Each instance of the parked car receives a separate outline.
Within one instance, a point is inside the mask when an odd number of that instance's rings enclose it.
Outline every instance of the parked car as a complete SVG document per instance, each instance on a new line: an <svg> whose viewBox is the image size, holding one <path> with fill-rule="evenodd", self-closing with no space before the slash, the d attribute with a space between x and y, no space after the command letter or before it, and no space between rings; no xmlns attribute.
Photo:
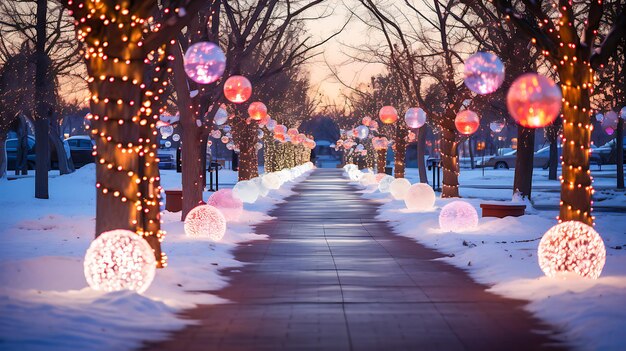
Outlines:
<svg viewBox="0 0 626 351"><path fill-rule="evenodd" d="M159 149L157 153L157 157L159 158L159 169L172 169L176 168L176 150L174 149Z"/></svg>
<svg viewBox="0 0 626 351"><path fill-rule="evenodd" d="M70 149L71 157L75 167L78 168L90 163L95 163L95 158L92 154L95 141L91 139L91 137L87 135L75 135L77 136L72 136L66 139Z"/></svg>
<svg viewBox="0 0 626 351"><path fill-rule="evenodd" d="M88 143L91 139L87 136L78 136L69 138L63 141L65 152L68 157L71 155L75 166L77 168L88 163L94 162L94 158L91 154L92 150L92 144L90 143L88 155L79 145L79 143L72 138L84 139L86 137ZM17 156L18 140L17 138L12 138L7 140L5 145L7 154L7 170L14 170L16 165ZM35 137L29 134L28 139L28 146L27 157L28 169L34 169L36 160L36 144ZM50 156L51 168L54 169L58 169L58 156L55 152L51 152ZM83 142L82 146L85 146Z"/></svg>
<svg viewBox="0 0 626 351"><path fill-rule="evenodd" d="M6 139L5 148L7 156L7 170L15 170L17 158L18 144L18 139L16 138ZM28 141L27 161L28 165L28 169L35 169L35 138L29 135L27 139Z"/></svg>
<svg viewBox="0 0 626 351"><path fill-rule="evenodd" d="M616 139L613 139L601 146L595 148L592 152L592 156L597 155L601 160L603 164L615 164L616 162L617 150ZM623 140L624 160L626 164L626 137L624 137Z"/></svg>
<svg viewBox="0 0 626 351"><path fill-rule="evenodd" d="M491 156L485 160L484 165L480 159L477 161L478 167L492 167L495 169L506 169L515 167L517 149L500 156ZM546 146L534 152L533 163L533 168L541 168L545 169L549 167L550 151L550 146ZM602 161L595 151L592 151L590 163L595 164L602 164ZM563 153L560 144L557 149L559 159L562 154ZM560 166L560 160L556 165ZM593 145L592 148L596 149Z"/></svg>

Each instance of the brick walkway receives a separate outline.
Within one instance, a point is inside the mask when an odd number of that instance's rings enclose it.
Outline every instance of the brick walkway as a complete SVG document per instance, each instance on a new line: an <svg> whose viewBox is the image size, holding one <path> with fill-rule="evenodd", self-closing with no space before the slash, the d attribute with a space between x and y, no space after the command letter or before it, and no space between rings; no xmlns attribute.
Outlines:
<svg viewBox="0 0 626 351"><path fill-rule="evenodd" d="M270 240L241 245L236 251L236 259L250 264L240 269L222 272L232 281L227 288L214 293L233 302L228 304L201 307L185 312L184 317L199 320L198 324L172 334L170 340L145 347L150 350L466 350L533 350L554 347L551 329L522 310L522 302L502 298L486 292L484 286L474 283L463 271L432 259L442 256L410 240L393 234L387 224L375 220L377 205L360 197L337 170L318 169L293 189L297 193L271 213L278 219L258 225L256 232L270 234Z"/></svg>

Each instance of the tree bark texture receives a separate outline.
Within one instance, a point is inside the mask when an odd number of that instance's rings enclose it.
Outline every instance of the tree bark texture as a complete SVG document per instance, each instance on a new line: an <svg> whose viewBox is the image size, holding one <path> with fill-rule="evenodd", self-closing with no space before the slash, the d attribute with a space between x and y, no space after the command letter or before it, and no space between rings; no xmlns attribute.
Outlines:
<svg viewBox="0 0 626 351"><path fill-rule="evenodd" d="M624 127L624 118L620 117L618 121L616 136L616 155L617 175L616 173L617 179L617 189L625 189L624 178L624 173L623 164L624 156L623 147L624 149L623 141L624 131L623 133Z"/></svg>
<svg viewBox="0 0 626 351"><path fill-rule="evenodd" d="M385 171L386 163L387 149L379 149L375 151L377 156L376 161L377 173L384 173Z"/></svg>
<svg viewBox="0 0 626 351"><path fill-rule="evenodd" d="M7 157L5 144L7 139L7 134L1 131L0 132L0 179L5 178L7 175Z"/></svg>
<svg viewBox="0 0 626 351"><path fill-rule="evenodd" d="M48 119L50 110L50 106L46 100L47 78L49 66L45 50L47 14L47 0L37 0L36 21L36 57L35 80L35 121L36 155L35 186L35 197L42 199L49 199L48 188L49 150L49 124Z"/></svg>
<svg viewBox="0 0 626 351"><path fill-rule="evenodd" d="M456 128L454 124L454 116L447 116L441 124L441 137L440 144L441 164L443 173L442 186L442 198L450 198L459 197L459 183L458 179L459 175L458 152L457 148L458 144L456 137ZM451 110L446 113L453 113Z"/></svg>
<svg viewBox="0 0 626 351"><path fill-rule="evenodd" d="M425 125L418 129L417 138L417 160L419 176L420 183L428 183L427 172L425 160L426 142L426 125Z"/></svg>
<svg viewBox="0 0 626 351"><path fill-rule="evenodd" d="M519 125L517 127L518 140L516 156L513 191L514 193L518 192L522 197L530 199L532 190L532 182L534 155L535 129L531 128L525 128Z"/></svg>
<svg viewBox="0 0 626 351"><path fill-rule="evenodd" d="M235 129L235 136L240 149L239 162L239 170L238 174L239 180L248 180L258 176L258 153L255 147L258 137L258 131L257 133L258 126L256 122L247 123L243 121L240 127Z"/></svg>
<svg viewBox="0 0 626 351"><path fill-rule="evenodd" d="M406 162L406 153L408 142L407 140L409 132L408 128L402 124L398 124L395 135L394 144L394 174L395 178L405 178Z"/></svg>

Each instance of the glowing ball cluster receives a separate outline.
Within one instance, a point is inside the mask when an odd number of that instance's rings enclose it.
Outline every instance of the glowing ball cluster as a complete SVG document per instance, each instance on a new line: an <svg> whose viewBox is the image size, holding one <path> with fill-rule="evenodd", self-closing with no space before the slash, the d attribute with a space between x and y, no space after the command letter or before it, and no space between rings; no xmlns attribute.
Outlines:
<svg viewBox="0 0 626 351"><path fill-rule="evenodd" d="M405 114L404 118L406 123L408 127L414 129L419 128L425 124L426 120L426 114L423 109L419 108L409 108Z"/></svg>
<svg viewBox="0 0 626 351"><path fill-rule="evenodd" d="M405 194L403 199L407 208L412 210L421 211L427 211L432 210L436 199L435 191L428 184L422 183L416 183L409 187Z"/></svg>
<svg viewBox="0 0 626 351"><path fill-rule="evenodd" d="M604 115L604 119L602 120L601 125L604 130L608 135L612 135L615 131L617 129L618 123L618 117L617 113L613 111L609 111Z"/></svg>
<svg viewBox="0 0 626 351"><path fill-rule="evenodd" d="M378 190L382 193L388 193L390 190L391 183L396 179L393 176L384 174L386 175L380 179L379 183L378 184Z"/></svg>
<svg viewBox="0 0 626 351"><path fill-rule="evenodd" d="M211 42L199 42L190 46L187 50L183 58L184 64L184 69L189 78L200 84L209 84L218 80L223 74L226 64L226 58L219 46Z"/></svg>
<svg viewBox="0 0 626 351"><path fill-rule="evenodd" d="M393 198L397 200L403 200L407 194L408 191L411 186L411 182L404 178L397 178L392 181L389 187L389 191Z"/></svg>
<svg viewBox="0 0 626 351"><path fill-rule="evenodd" d="M143 237L129 230L119 229L101 233L90 245L86 253L84 261L84 272L88 285L95 290L106 291L131 290L141 293L147 289L154 278L157 264L153 250Z"/></svg>
<svg viewBox="0 0 626 351"><path fill-rule="evenodd" d="M226 219L220 210L213 206L209 205L199 205L192 209L187 215L184 221L184 230L187 236L199 238L207 238L217 242L222 239L226 230Z"/></svg>
<svg viewBox="0 0 626 351"><path fill-rule="evenodd" d="M512 117L523 127L534 128L544 127L552 123L558 117L562 104L562 95L561 90L552 79L533 73L527 73L517 78L511 86L507 94L507 108Z"/></svg>
<svg viewBox="0 0 626 351"><path fill-rule="evenodd" d="M223 215L228 222L233 221L237 221L240 217L243 212L243 202L234 196L231 189L223 189L215 192L211 195L207 201L207 205L212 206L220 210Z"/></svg>
<svg viewBox="0 0 626 351"><path fill-rule="evenodd" d="M457 200L449 203L443 207L439 215L439 225L442 230L448 232L460 232L474 229L478 224L478 216L477 212L473 206L466 202Z"/></svg>
<svg viewBox="0 0 626 351"><path fill-rule="evenodd" d="M254 182L248 180L244 180L238 182L233 188L233 193L235 197L246 203L254 203L258 199L259 195L259 190L257 186Z"/></svg>
<svg viewBox="0 0 626 351"><path fill-rule="evenodd" d="M379 117L381 121L385 124L392 124L396 122L398 118L398 113L396 109L392 106L384 106L380 109L379 113Z"/></svg>
<svg viewBox="0 0 626 351"><path fill-rule="evenodd" d="M606 251L604 243L599 234L590 226L580 222L574 221L567 221L554 226L544 234L539 244L538 251L538 257L539 265L546 276L553 277L561 276L564 277L572 273L587 278L597 279L600 275L604 266L606 258Z"/></svg>
<svg viewBox="0 0 626 351"><path fill-rule="evenodd" d="M236 75L228 78L225 83L223 89L225 98L230 101L234 103L242 103L248 100L252 94L252 86L250 82L245 76Z"/></svg>
<svg viewBox="0 0 626 351"><path fill-rule="evenodd" d="M267 116L267 108L265 104L259 101L258 101L251 103L248 109L248 113L250 118L254 120L259 121L265 117Z"/></svg>
<svg viewBox="0 0 626 351"><path fill-rule="evenodd" d="M463 110L458 113L455 119L455 125L459 133L466 135L470 135L476 132L480 125L480 120L477 114L470 110Z"/></svg>
<svg viewBox="0 0 626 351"><path fill-rule="evenodd" d="M472 91L481 95L493 93L500 87L504 80L505 70L503 63L497 56L492 53L484 52L478 52L466 59L464 66L464 84Z"/></svg>

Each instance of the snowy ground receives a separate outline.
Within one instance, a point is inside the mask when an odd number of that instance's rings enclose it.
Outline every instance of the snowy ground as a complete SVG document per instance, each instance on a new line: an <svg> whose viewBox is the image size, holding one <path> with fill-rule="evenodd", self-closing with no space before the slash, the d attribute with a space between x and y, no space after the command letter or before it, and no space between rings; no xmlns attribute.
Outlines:
<svg viewBox="0 0 626 351"><path fill-rule="evenodd" d="M16 180L0 180L0 270L0 350L128 350L139 346L142 339L154 339L164 336L166 331L181 328L190 321L176 318L177 311L199 304L221 303L220 298L209 294L188 292L195 290L218 290L228 283L218 272L221 268L241 266L231 253L236 244L265 237L253 233L251 226L268 219L267 212L291 193L290 189L295 182L287 183L252 205L245 203L245 212L238 222L230 222L223 241L216 243L200 239L191 239L185 236L179 213L164 212L164 229L168 232L162 247L169 257L169 267L158 271L154 282L143 295L127 292L102 293L91 290L87 285L83 273L83 256L93 238L95 223L95 174L93 165L87 165L73 174L50 179L50 200L39 200L33 198L34 178L30 177ZM162 171L162 183L165 189L180 188L180 175L174 171ZM232 171L220 171L220 183L233 185L236 181L236 173Z"/></svg>
<svg viewBox="0 0 626 351"><path fill-rule="evenodd" d="M443 260L468 271L475 280L490 286L489 290L500 295L530 301L526 308L539 317L551 323L564 332L563 341L581 350L623 350L626 344L626 311L624 304L626 296L626 199L624 191L608 190L615 185L615 170L602 172L594 172L595 187L600 189L596 195L611 205L606 211L596 213L596 230L602 235L607 251L607 257L602 276L596 280L577 278L565 280L545 277L538 266L536 252L540 237L554 224L557 213L554 201L558 204L558 182L548 181L546 171L537 170L535 176L534 203L552 207L556 210L541 210L529 208L526 215L521 217L493 218L480 218L479 226L473 231L461 233L444 233L439 229L438 216L440 209L451 200L438 198L431 212L414 212L407 210L403 201L393 200L389 194L382 194L370 186L363 190L363 196L383 203L377 218L390 221L397 233L410 238L447 255ZM486 170L484 179L481 170L461 170L461 195L481 213L479 204L485 200L511 200L512 170ZM417 178L417 170L411 169L408 176L414 183Z"/></svg>

